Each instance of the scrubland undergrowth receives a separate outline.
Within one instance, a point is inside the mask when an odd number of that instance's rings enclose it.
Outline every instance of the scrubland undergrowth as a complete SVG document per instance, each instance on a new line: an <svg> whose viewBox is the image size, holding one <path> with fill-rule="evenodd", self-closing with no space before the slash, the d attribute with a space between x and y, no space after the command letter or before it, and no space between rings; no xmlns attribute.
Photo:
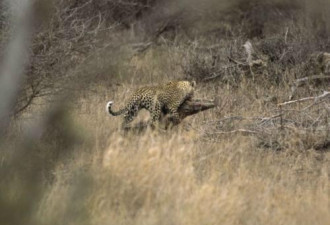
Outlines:
<svg viewBox="0 0 330 225"><path fill-rule="evenodd" d="M251 1L237 0L230 4L225 1L190 1L171 2L134 0L120 1L67 1L55 0L48 4L36 1L36 9L48 9L49 16L36 12L36 18L44 18L45 24L37 23L30 50L30 60L24 72L25 81L15 87L20 90L11 110L10 122L0 139L0 221L4 224L165 224L300 224L330 224L330 142L329 97L295 102L279 106L280 103L319 96L330 91L326 63L311 53L330 51L328 15L323 10L330 4L321 0L323 8L296 1ZM120 131L121 117L109 117L105 111L106 101L113 100L115 109L123 106L131 93L138 87L181 79L197 79L196 98L217 99L219 106L187 118L171 130L148 130L139 134ZM0 30L1 50L11 41L10 8L0 7ZM134 123L150 118L146 111L142 111ZM248 51L242 46L249 40L252 46L250 62ZM302 85L296 79L321 76L321 80L312 78Z"/></svg>

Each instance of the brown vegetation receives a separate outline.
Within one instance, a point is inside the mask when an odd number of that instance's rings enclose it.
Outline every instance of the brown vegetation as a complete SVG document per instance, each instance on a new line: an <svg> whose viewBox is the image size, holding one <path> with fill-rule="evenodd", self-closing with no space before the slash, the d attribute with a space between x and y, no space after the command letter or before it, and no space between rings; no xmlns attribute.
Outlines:
<svg viewBox="0 0 330 225"><path fill-rule="evenodd" d="M3 1L0 8L0 38L1 42L0 93L0 220L2 224L238 224L329 224L330 218L330 121L329 79L327 55L330 51L328 1L320 0L315 3L288 0L254 1L237 0L232 2L215 0L197 1L123 0L43 1L35 0L30 11L21 10L17 1ZM170 130L147 130L141 133L121 132L121 118L109 117L104 109L106 102L113 99L119 106L124 104L130 92L141 86L179 79L197 79L196 99L216 99L216 102L187 102L181 108L183 116L211 107L211 109L189 116ZM148 114L141 112L135 123L148 120ZM14 38L21 31L24 37L31 37L31 45L23 38ZM19 52L12 43L22 44ZM34 29L23 26L31 23Z"/></svg>

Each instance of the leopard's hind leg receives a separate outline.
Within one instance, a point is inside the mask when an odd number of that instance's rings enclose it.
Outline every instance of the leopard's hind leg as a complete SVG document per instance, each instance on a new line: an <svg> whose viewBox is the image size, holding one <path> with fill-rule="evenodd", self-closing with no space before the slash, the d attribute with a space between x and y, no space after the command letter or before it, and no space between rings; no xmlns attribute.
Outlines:
<svg viewBox="0 0 330 225"><path fill-rule="evenodd" d="M127 128L127 127L137 116L139 110L139 106L138 104L135 104L131 105L131 106L127 108L127 110L124 115L124 119L122 125L123 128Z"/></svg>
<svg viewBox="0 0 330 225"><path fill-rule="evenodd" d="M144 100L145 105L144 103L144 108L150 113L150 117L151 117L149 122L147 123L153 127L160 121L161 117L161 113L162 113L161 109L161 105L157 99L153 98L149 98Z"/></svg>

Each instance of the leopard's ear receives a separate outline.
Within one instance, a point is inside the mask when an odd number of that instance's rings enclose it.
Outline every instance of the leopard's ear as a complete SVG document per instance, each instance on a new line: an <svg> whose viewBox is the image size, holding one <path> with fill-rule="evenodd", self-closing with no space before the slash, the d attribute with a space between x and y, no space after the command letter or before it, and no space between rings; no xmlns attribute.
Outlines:
<svg viewBox="0 0 330 225"><path fill-rule="evenodd" d="M194 87L196 86L196 81L194 80L190 82L193 88Z"/></svg>

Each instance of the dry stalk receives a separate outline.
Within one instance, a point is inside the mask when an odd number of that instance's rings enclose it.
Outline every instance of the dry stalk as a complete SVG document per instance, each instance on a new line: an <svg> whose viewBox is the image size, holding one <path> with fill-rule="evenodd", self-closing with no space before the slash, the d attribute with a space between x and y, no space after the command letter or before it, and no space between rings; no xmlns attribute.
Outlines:
<svg viewBox="0 0 330 225"><path fill-rule="evenodd" d="M330 92L326 91L323 91L325 92L321 95L314 97L307 97L295 100L289 101L282 103L278 104L278 106L284 106L289 105L294 103L298 103L307 101L314 100L315 102L330 96Z"/></svg>

